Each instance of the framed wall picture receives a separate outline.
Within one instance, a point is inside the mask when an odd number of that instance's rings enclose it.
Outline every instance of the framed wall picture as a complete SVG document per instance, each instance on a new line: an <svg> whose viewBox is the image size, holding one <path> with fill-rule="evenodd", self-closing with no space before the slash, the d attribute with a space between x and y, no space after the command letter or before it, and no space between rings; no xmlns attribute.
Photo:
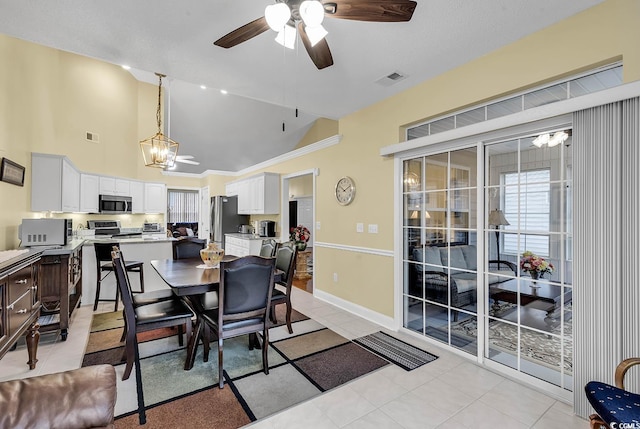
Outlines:
<svg viewBox="0 0 640 429"><path fill-rule="evenodd" d="M22 166L6 158L2 158L0 166L0 180L9 183L20 186L24 186L25 167Z"/></svg>

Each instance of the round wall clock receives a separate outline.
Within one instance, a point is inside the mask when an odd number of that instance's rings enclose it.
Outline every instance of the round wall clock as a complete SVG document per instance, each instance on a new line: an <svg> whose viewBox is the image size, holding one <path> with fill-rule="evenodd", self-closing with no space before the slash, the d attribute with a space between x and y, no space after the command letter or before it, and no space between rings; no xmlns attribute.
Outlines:
<svg viewBox="0 0 640 429"><path fill-rule="evenodd" d="M352 178L346 176L341 178L340 178L336 184L335 191L335 196L338 203L342 205L347 205L351 203L354 199L356 190L355 183Z"/></svg>

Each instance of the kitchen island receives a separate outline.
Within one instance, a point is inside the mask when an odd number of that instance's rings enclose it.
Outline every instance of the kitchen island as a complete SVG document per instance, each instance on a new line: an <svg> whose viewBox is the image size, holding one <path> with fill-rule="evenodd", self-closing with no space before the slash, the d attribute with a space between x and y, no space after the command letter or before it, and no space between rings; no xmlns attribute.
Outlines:
<svg viewBox="0 0 640 429"><path fill-rule="evenodd" d="M231 233L227 233L225 236L225 254L232 255L240 257L250 255L259 255L261 246L263 240L270 237L263 237L253 234Z"/></svg>

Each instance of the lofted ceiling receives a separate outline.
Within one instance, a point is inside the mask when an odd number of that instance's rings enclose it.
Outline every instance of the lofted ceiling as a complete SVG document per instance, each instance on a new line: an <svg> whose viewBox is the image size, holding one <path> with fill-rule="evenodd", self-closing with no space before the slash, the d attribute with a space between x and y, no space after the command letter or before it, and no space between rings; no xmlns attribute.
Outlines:
<svg viewBox="0 0 640 429"><path fill-rule="evenodd" d="M231 31L262 16L270 0L193 0L186 2L163 0L115 0L107 1L65 0L0 0L0 33L119 65L128 64L137 78L157 85L156 71L168 76L163 82L169 93L169 136L181 144L179 155L193 155L200 165L178 164L177 172L199 173L209 170L236 171L293 150L318 117L337 119L393 95L602 2L598 0L559 1L555 0L418 0L412 21L399 23L364 22L327 18L323 24L329 33L326 39L333 55L334 65L321 70L316 68L300 43L295 50L286 50L274 41L275 33L270 30L230 49L213 46L214 41ZM405 76L391 85L378 83L393 72Z"/></svg>

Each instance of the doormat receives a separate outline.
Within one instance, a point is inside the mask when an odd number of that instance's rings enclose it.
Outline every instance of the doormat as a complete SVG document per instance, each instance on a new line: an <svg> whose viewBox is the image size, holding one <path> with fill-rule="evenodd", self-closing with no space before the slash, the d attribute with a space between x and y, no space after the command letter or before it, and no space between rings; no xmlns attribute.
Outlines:
<svg viewBox="0 0 640 429"><path fill-rule="evenodd" d="M379 331L378 332L354 339L354 342L386 359L407 371L410 371L417 368L438 358L437 356L402 341L383 332Z"/></svg>

